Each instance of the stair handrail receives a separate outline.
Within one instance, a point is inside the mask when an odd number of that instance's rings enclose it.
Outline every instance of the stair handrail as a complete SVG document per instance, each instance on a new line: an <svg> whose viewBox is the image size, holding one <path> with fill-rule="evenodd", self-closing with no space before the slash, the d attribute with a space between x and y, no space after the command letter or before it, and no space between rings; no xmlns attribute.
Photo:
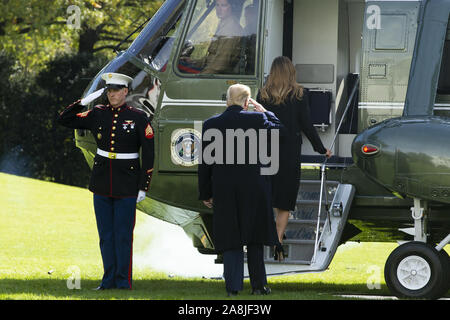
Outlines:
<svg viewBox="0 0 450 320"><path fill-rule="evenodd" d="M319 202L318 215L316 229L315 239L314 250L313 256L311 260L311 264L315 263L318 247L320 224L321 210L322 206L323 190L326 183L325 178L325 170L326 166L324 162L321 166L321 180L319 198Z"/></svg>
<svg viewBox="0 0 450 320"><path fill-rule="evenodd" d="M335 145L337 136L344 120L349 109L354 99L358 86L359 86L360 78L358 77L354 85L351 93L349 98L345 109L343 113L336 131L331 145L329 149L330 150L332 150ZM324 165L328 160L328 158L325 158Z"/></svg>
<svg viewBox="0 0 450 320"><path fill-rule="evenodd" d="M324 162L321 165L321 183L320 188L319 201L318 216L317 221L315 238L314 253L311 262L311 264L315 263L318 248L321 212L324 190L325 188L325 206L328 203L326 185L326 164L329 158L325 158ZM332 150L335 144L337 136L350 106L354 99L356 91L359 85L360 78L358 77L354 85L346 106L334 136L331 146L328 150ZM331 220L329 210L327 210L327 214L329 227L331 232Z"/></svg>

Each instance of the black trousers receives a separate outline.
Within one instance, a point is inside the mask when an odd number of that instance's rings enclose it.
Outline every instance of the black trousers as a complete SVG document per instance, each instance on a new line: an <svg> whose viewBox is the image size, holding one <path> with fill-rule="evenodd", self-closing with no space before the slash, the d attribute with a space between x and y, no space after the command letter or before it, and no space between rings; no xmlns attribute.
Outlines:
<svg viewBox="0 0 450 320"><path fill-rule="evenodd" d="M244 253L242 248L234 250L228 250L223 253L224 271L225 284L227 292L237 291L241 291L243 288L244 262ZM262 289L267 283L266 273L265 269L263 253L263 245L257 244L252 244L247 246L247 259L250 281L252 289Z"/></svg>

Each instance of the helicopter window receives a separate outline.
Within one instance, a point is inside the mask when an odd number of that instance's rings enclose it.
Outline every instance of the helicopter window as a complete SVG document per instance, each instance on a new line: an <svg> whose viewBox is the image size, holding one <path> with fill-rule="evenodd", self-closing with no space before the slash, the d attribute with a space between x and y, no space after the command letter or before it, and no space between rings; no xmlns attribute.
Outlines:
<svg viewBox="0 0 450 320"><path fill-rule="evenodd" d="M178 60L178 70L183 73L190 74L220 74L243 75L253 75L255 71L255 65L259 4L259 0L207 0L197 2L184 44Z"/></svg>
<svg viewBox="0 0 450 320"><path fill-rule="evenodd" d="M407 15L382 15L383 26L384 27L376 30L375 45L376 50L406 50Z"/></svg>
<svg viewBox="0 0 450 320"><path fill-rule="evenodd" d="M165 2L155 15L136 39L130 47L129 51L157 71L165 71L166 66L174 43L175 35L179 29L181 19L186 7L186 0L170 0Z"/></svg>
<svg viewBox="0 0 450 320"><path fill-rule="evenodd" d="M437 94L450 95L450 21L447 27L447 32L445 41L442 55L441 66L438 85Z"/></svg>
<svg viewBox="0 0 450 320"><path fill-rule="evenodd" d="M443 48L439 75L434 107L433 110L433 114L440 116L444 116L449 117L450 115L450 18L449 18L446 35Z"/></svg>

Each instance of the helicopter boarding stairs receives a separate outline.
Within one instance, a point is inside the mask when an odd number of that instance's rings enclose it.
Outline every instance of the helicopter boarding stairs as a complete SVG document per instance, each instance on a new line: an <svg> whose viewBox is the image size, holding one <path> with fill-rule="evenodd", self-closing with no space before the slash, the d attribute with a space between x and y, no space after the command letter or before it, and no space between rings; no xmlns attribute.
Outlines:
<svg viewBox="0 0 450 320"><path fill-rule="evenodd" d="M274 248L265 246L264 257L267 275L306 272L318 272L326 270L333 258L340 241L346 222L355 191L352 185L331 181L326 182L322 180L303 180L298 194L296 209L290 215L283 242L285 257L281 262L274 260Z"/></svg>

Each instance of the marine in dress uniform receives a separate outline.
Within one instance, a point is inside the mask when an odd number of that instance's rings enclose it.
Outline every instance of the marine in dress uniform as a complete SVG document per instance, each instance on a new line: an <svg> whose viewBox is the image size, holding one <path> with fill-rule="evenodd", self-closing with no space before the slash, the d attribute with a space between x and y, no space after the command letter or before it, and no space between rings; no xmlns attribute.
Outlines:
<svg viewBox="0 0 450 320"><path fill-rule="evenodd" d="M106 73L101 76L106 81L106 88L109 105L97 105L91 109L83 112L85 105L100 96L104 89L100 89L83 99L76 101L59 114L58 121L61 125L75 129L86 129L91 131L97 143L97 153L95 157L88 189L94 193L94 206L100 242L100 246L104 269L104 273L101 284L97 289L106 289L115 288L132 289L132 254L133 232L135 223L136 203L143 200L149 188L152 175L154 158L154 133L148 118L145 113L126 104L125 99L128 92L128 85L133 79L125 75L116 73ZM141 159L139 159L139 152L142 148Z"/></svg>
<svg viewBox="0 0 450 320"><path fill-rule="evenodd" d="M213 207L213 235L215 250L219 253L223 253L225 285L228 295L236 295L243 287L243 265L244 259L243 246L247 246L248 269L253 293L258 294L267 294L271 291L266 286L267 282L263 256L263 246L268 245L272 246L278 243L271 201L271 191L270 176L261 175L261 163L251 164L246 160L244 164L232 163L217 163L209 164L202 160L199 166L198 176L199 192L199 198L209 207ZM250 93L250 89L246 86L237 84L230 87L227 93L227 108L224 112L205 121L203 125L203 137L208 129L219 130L225 138L227 130L268 129L266 130L282 129L281 123L271 112L267 112L263 107L254 100L250 100L255 106L256 113L247 111ZM243 99L234 97L244 90L248 93L244 95L244 103L239 103ZM202 154L211 142L202 140ZM250 145L246 143L244 153L249 156ZM215 150L224 155L233 150L227 150L225 145L223 152ZM233 151L235 156L243 150L237 150L236 144Z"/></svg>

